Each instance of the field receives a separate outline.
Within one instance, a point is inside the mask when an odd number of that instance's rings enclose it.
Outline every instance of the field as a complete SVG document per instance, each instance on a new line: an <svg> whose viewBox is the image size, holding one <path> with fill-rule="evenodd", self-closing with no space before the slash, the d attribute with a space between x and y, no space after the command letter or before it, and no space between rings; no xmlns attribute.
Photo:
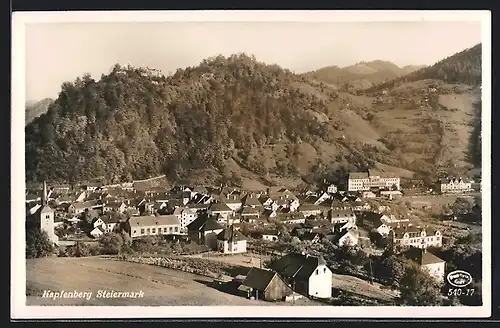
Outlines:
<svg viewBox="0 0 500 328"><path fill-rule="evenodd" d="M413 208L415 208L417 212L421 211L425 217L425 210L419 210L420 208L429 206L434 209L434 212L439 212L443 205L447 205L451 207L452 205L458 197L467 198L472 198L481 193L469 193L466 195L439 195L417 196L408 196L402 197L401 202L403 203L410 202ZM451 237L464 237L470 233L477 234L482 232L482 225L472 224L461 222L446 222L435 219L428 219L420 218L421 222L440 230L444 236Z"/></svg>
<svg viewBox="0 0 500 328"><path fill-rule="evenodd" d="M212 279L196 275L154 266L118 261L96 257L87 258L55 258L33 259L27 260L27 305L76 305L119 306L181 306L192 305L196 306L205 305L242 305L263 306L270 305L270 302L250 300L218 290ZM56 292L62 290L70 292L92 292L93 297L89 300L81 299L52 300L40 297L45 289ZM143 298L119 299L99 299L94 297L99 290L127 292L136 292L141 291L145 294ZM306 305L321 305L323 304L306 300L299 300L295 304ZM281 302L274 305L290 305L287 303Z"/></svg>
<svg viewBox="0 0 500 328"><path fill-rule="evenodd" d="M477 195L480 195L480 193L469 193L466 195L439 195L417 196L403 196L400 201L404 203L409 201L413 207L427 206L440 206L446 204L450 206L454 203L457 198L472 198Z"/></svg>

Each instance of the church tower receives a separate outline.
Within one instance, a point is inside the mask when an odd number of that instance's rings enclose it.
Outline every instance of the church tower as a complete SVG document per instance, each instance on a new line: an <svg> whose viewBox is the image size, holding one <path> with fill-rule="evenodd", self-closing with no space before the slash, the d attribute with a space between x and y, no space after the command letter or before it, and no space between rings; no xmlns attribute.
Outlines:
<svg viewBox="0 0 500 328"><path fill-rule="evenodd" d="M41 200L42 201L41 205L42 207L47 205L48 201L47 196L48 196L47 191L47 186L45 180L43 183L43 192Z"/></svg>
<svg viewBox="0 0 500 328"><path fill-rule="evenodd" d="M43 190L41 207L38 213L39 219L40 229L46 232L50 240L54 243L58 244L58 237L55 233L54 228L54 219L55 213L53 209L48 205L48 198L46 182L44 180L43 186Z"/></svg>

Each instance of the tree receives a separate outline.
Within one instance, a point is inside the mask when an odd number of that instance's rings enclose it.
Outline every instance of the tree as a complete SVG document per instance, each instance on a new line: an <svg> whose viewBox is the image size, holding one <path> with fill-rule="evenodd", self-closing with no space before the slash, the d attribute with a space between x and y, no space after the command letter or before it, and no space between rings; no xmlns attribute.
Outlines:
<svg viewBox="0 0 500 328"><path fill-rule="evenodd" d="M172 246L172 252L175 254L181 254L183 251L183 249L179 241L175 242Z"/></svg>
<svg viewBox="0 0 500 328"><path fill-rule="evenodd" d="M66 252L68 257L69 256L80 257L85 257L91 255L89 246L85 243L77 240L76 244L68 247Z"/></svg>
<svg viewBox="0 0 500 328"><path fill-rule="evenodd" d="M448 204L443 204L442 207L442 214L444 215L448 215L446 216L453 214L453 212L449 206Z"/></svg>
<svg viewBox="0 0 500 328"><path fill-rule="evenodd" d="M367 256L359 247L346 244L342 245L344 246L339 247L335 255L335 258L337 262L344 266L345 269L353 269L353 266L364 265L367 260Z"/></svg>
<svg viewBox="0 0 500 328"><path fill-rule="evenodd" d="M132 244L132 239L128 233L126 231L122 230L120 233L120 235L123 241L123 245L126 245L131 246Z"/></svg>
<svg viewBox="0 0 500 328"><path fill-rule="evenodd" d="M154 245L154 241L152 237L150 236L146 236L141 238L135 239L132 242L132 249L135 251L139 253L148 253L152 251Z"/></svg>
<svg viewBox="0 0 500 328"><path fill-rule="evenodd" d="M400 286L400 282L405 273L407 262L403 259L393 254L389 253L388 254L384 253L381 260L379 265L377 267L377 276L386 281L391 283L394 287L398 288Z"/></svg>
<svg viewBox="0 0 500 328"><path fill-rule="evenodd" d="M90 226L92 225L94 219L98 218L99 217L99 213L94 209L90 209L90 210L85 211L82 216L82 219L85 225Z"/></svg>
<svg viewBox="0 0 500 328"><path fill-rule="evenodd" d="M416 264L410 262L407 266L405 272L401 278L400 285L400 297L404 305L415 306L433 306L440 305L442 299L441 288L434 278L424 271Z"/></svg>
<svg viewBox="0 0 500 328"><path fill-rule="evenodd" d="M251 234L250 228L247 222L242 222L240 229L240 231L243 235L248 237L248 236L252 235Z"/></svg>
<svg viewBox="0 0 500 328"><path fill-rule="evenodd" d="M52 255L54 251L54 245L50 240L47 233L43 230L37 227L36 227L26 229L26 258L37 258L46 257Z"/></svg>
<svg viewBox="0 0 500 328"><path fill-rule="evenodd" d="M120 252L122 245L123 247L124 242L121 234L111 233L107 234L105 234L99 239L99 243L103 254L117 254Z"/></svg>
<svg viewBox="0 0 500 328"><path fill-rule="evenodd" d="M289 242L291 241L291 237L288 231L286 230L282 230L280 234L279 235L280 240L284 242Z"/></svg>
<svg viewBox="0 0 500 328"><path fill-rule="evenodd" d="M469 199L461 197L457 197L455 201L452 206L452 209L455 215L464 215L470 213L472 210L473 205L471 201Z"/></svg>
<svg viewBox="0 0 500 328"><path fill-rule="evenodd" d="M62 238L66 236L67 232L67 230L65 226L63 225L59 225L61 226L57 226L54 230L54 233L60 238Z"/></svg>
<svg viewBox="0 0 500 328"><path fill-rule="evenodd" d="M463 243L465 241L459 239L457 243L452 247L441 254L441 256L447 263L447 271L452 271L457 269L467 271L473 276L474 280L478 281L482 280L482 258L481 243L475 245L471 244Z"/></svg>

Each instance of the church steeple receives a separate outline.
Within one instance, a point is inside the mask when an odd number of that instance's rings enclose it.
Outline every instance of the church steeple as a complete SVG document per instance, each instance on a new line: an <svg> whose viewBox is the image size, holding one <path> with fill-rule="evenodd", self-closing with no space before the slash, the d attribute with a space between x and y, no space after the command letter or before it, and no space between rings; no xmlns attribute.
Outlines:
<svg viewBox="0 0 500 328"><path fill-rule="evenodd" d="M44 181L43 184L43 190L42 199L42 203L41 205L43 206L47 205L47 188L46 181Z"/></svg>

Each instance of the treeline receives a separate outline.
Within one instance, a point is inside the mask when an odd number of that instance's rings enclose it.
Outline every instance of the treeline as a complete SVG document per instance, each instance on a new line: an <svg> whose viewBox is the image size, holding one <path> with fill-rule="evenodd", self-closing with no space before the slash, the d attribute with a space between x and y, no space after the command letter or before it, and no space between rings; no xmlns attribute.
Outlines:
<svg viewBox="0 0 500 328"><path fill-rule="evenodd" d="M281 142L314 141L330 136L333 128L326 123L321 123L306 113L308 109L327 114L328 106L314 94L300 92L293 84L299 78L289 71L276 65L266 65L244 54L227 57L221 56L203 60L199 66L180 69L170 76L155 75L141 68L115 66L110 73L96 81L87 74L63 85L59 96L49 108L47 113L39 117L26 127L26 173L28 181L78 181L105 176L108 183L145 178L164 173L173 179L186 177L192 170L212 168L220 172L226 169L225 160L239 153L254 154L262 146ZM240 159L251 168L262 168L262 159L255 155Z"/></svg>
<svg viewBox="0 0 500 328"><path fill-rule="evenodd" d="M366 90L367 92L371 92L392 87L400 83L410 82L428 79L435 79L444 81L451 84L460 83L471 85L481 85L482 69L482 44L477 44L476 46L462 51L444 59L431 66L423 68L402 77L378 85Z"/></svg>
<svg viewBox="0 0 500 328"><path fill-rule="evenodd" d="M482 114L481 116L482 108L482 103L480 99L479 101L474 104L474 109L475 113L474 119L472 123L472 130L469 139L469 155L471 163L476 167L480 167L482 160L482 129L481 124L482 118L481 120Z"/></svg>

